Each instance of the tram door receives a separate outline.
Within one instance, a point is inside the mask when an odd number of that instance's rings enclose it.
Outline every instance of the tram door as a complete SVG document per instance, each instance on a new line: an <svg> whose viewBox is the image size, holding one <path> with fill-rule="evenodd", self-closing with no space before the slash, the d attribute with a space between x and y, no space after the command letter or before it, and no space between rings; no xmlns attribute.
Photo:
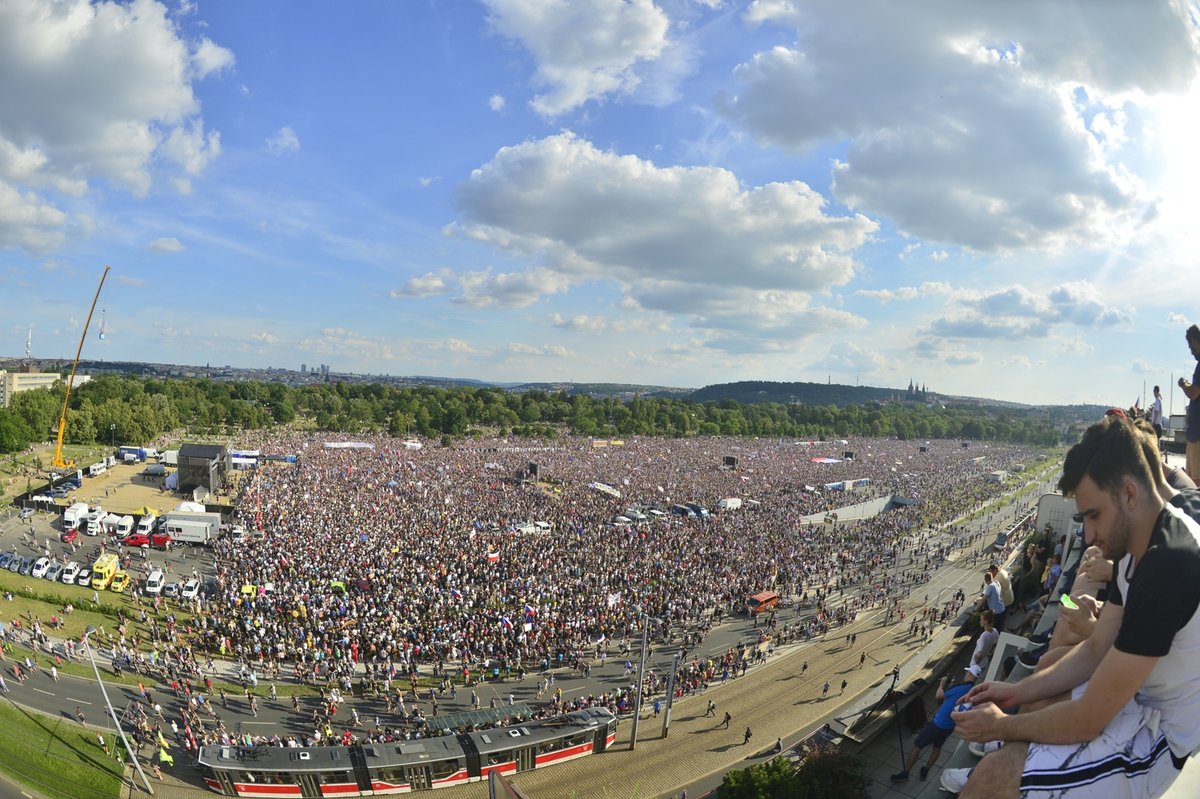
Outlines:
<svg viewBox="0 0 1200 799"><path fill-rule="evenodd" d="M432 787L429 767L425 766L419 766L417 767L405 767L405 776L406 780L410 785L412 790L420 790L431 789Z"/></svg>
<svg viewBox="0 0 1200 799"><path fill-rule="evenodd" d="M297 773L295 776L299 785L303 799L321 799L322 795L320 783L318 774L313 773Z"/></svg>
<svg viewBox="0 0 1200 799"><path fill-rule="evenodd" d="M524 747L515 750L518 771L525 771L534 769L536 748L534 747Z"/></svg>
<svg viewBox="0 0 1200 799"><path fill-rule="evenodd" d="M238 793L234 785L234 781L230 772L222 770L214 770L214 774L220 785L221 793L227 796L237 796Z"/></svg>

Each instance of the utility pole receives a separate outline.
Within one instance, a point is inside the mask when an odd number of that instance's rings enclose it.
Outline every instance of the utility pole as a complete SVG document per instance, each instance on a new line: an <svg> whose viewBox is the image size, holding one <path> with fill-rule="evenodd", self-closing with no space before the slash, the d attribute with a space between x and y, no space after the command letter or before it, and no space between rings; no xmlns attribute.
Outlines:
<svg viewBox="0 0 1200 799"><path fill-rule="evenodd" d="M90 642L90 635L96 631L95 626L89 625L83 637L83 642L87 651L93 670L110 716L116 728L117 733L147 792L153 797L154 791L136 755L129 742L117 717L98 669Z"/></svg>
<svg viewBox="0 0 1200 799"><path fill-rule="evenodd" d="M642 707L643 683L645 674L648 639L649 617L643 612L642 617L643 628L636 690L634 717L631 732L630 750L635 750L638 732L638 728Z"/></svg>
<svg viewBox="0 0 1200 799"><path fill-rule="evenodd" d="M675 682L680 660L680 653L676 652L673 657L671 671L667 683L667 698L663 721L662 738L667 738L668 736L672 705L675 692Z"/></svg>

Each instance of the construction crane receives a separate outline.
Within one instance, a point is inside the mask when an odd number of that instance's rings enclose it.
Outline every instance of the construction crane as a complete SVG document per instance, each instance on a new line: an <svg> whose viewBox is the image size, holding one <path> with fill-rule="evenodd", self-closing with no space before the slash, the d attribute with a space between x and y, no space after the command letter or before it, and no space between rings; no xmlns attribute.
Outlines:
<svg viewBox="0 0 1200 799"><path fill-rule="evenodd" d="M111 267L106 265L88 313L81 335L76 355L72 364L70 375L67 382L65 395L57 431L56 446L51 467L57 470L74 468L74 462L64 460L62 450L68 404L75 374L81 355L83 346L94 310L99 298L103 285Z"/></svg>

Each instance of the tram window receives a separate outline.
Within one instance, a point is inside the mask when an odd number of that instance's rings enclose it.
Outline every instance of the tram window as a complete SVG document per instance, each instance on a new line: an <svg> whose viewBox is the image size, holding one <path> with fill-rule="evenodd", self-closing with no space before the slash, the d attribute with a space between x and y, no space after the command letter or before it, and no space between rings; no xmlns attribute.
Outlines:
<svg viewBox="0 0 1200 799"><path fill-rule="evenodd" d="M443 779L450 776L459 770L458 759L441 761L430 764L432 779Z"/></svg>
<svg viewBox="0 0 1200 799"><path fill-rule="evenodd" d="M253 783L258 781L258 778L256 774L252 772L237 772L238 782L247 783Z"/></svg>
<svg viewBox="0 0 1200 799"><path fill-rule="evenodd" d="M568 739L567 744L568 747L572 747L582 745L588 743L592 740L592 733L580 733Z"/></svg>
<svg viewBox="0 0 1200 799"><path fill-rule="evenodd" d="M385 768L377 770L376 779L381 781L391 783L400 783L405 782L403 769L399 768Z"/></svg>
<svg viewBox="0 0 1200 799"><path fill-rule="evenodd" d="M325 785L332 784L342 784L351 782L350 773L345 771L332 771L328 772L323 772L319 773L320 783Z"/></svg>
<svg viewBox="0 0 1200 799"><path fill-rule="evenodd" d="M499 752L493 753L488 756L488 765L495 765L510 762L515 759L511 749Z"/></svg>

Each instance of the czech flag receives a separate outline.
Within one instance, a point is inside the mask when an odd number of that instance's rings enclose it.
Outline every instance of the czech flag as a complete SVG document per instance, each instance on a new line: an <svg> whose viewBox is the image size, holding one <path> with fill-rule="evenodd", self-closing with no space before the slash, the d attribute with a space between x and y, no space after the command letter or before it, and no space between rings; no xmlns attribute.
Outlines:
<svg viewBox="0 0 1200 799"><path fill-rule="evenodd" d="M530 617L536 614L536 607L527 603L524 607L525 616Z"/></svg>
<svg viewBox="0 0 1200 799"><path fill-rule="evenodd" d="M501 626L506 629L511 629L513 626L511 620L506 616L502 616L500 620Z"/></svg>
<svg viewBox="0 0 1200 799"><path fill-rule="evenodd" d="M450 591L451 595L456 599L462 599L462 594L460 590L452 588Z"/></svg>

